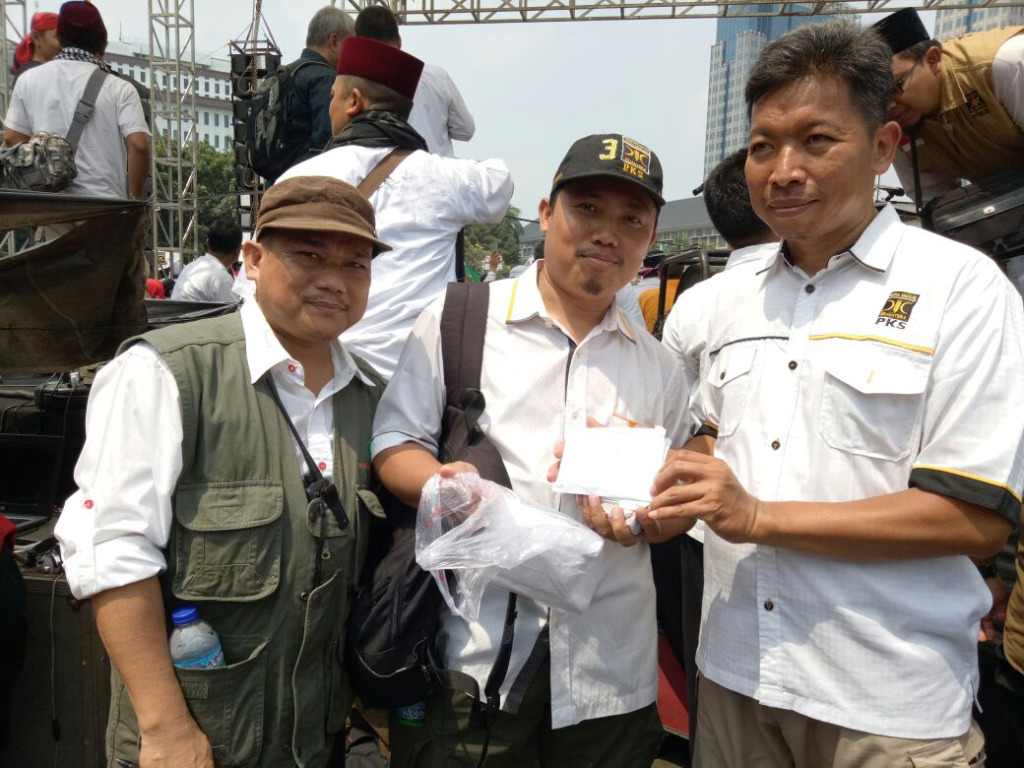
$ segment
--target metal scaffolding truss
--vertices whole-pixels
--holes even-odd
[[[199,250],[196,210],[197,172],[197,148],[195,86],[194,0],[149,0],[150,52],[150,77],[153,143],[152,179],[153,183],[153,214],[152,231],[156,253],[167,252],[168,262],[179,254],[183,265],[191,260]]]
[[[0,32],[0,117],[5,116],[9,105],[13,78],[10,71],[15,49],[28,30],[27,5],[26,0],[0,0],[0,8],[3,14],[2,21],[4,26]]]
[[[989,8],[1007,6],[1024,6],[1024,0],[983,0],[973,3],[968,0],[845,0],[839,2],[768,3],[751,0],[731,0],[727,2],[710,2],[706,0],[647,0],[641,3],[634,0],[391,0],[386,3],[404,24],[412,25],[621,20],[635,20],[771,16],[842,15],[877,12],[885,13],[908,7],[926,11]],[[356,14],[364,6],[374,4],[374,0],[336,0],[332,3]]]

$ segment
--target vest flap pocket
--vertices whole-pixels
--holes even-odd
[[[281,577],[281,533],[279,521],[283,511],[283,489],[279,483],[213,482],[179,487],[175,505],[175,523],[172,539],[174,566],[171,588],[175,596],[186,601],[212,601],[243,602],[257,600],[272,594],[278,587]]]
[[[239,530],[267,524],[276,520],[281,516],[283,508],[283,489],[280,483],[267,481],[250,481],[246,482],[217,482],[183,485],[177,489],[176,517],[179,523],[188,530],[197,532]]]
[[[931,359],[921,353],[886,348],[881,345],[857,343],[860,346],[841,344],[835,345],[825,353],[821,359],[822,366],[829,375],[864,394],[919,394],[924,392],[930,375]]]
[[[228,666],[211,669],[174,669],[191,713],[210,742],[215,762],[219,766],[252,766],[259,760],[263,741],[268,639],[261,635],[235,635],[221,634],[220,638]]]
[[[380,519],[386,519],[386,515],[382,505],[377,496],[374,492],[366,488],[357,488],[357,494],[362,503],[367,509],[373,517]]]

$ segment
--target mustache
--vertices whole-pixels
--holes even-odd
[[[601,249],[591,248],[578,250],[576,252],[576,257],[595,257],[618,264],[622,263],[622,260],[613,254]]]
[[[322,304],[329,305],[343,311],[347,311],[351,308],[351,304],[347,299],[342,299],[318,293],[316,294],[303,295],[301,298],[304,303]]]

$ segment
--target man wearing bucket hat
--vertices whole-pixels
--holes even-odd
[[[57,528],[69,583],[78,598],[90,597],[114,670],[107,744],[109,757],[155,766],[199,765],[322,766],[328,763],[335,733],[342,729],[352,700],[343,665],[344,625],[367,544],[369,514],[379,507],[370,484],[369,445],[371,422],[384,382],[368,364],[350,354],[336,337],[363,315],[369,289],[371,260],[389,247],[377,237],[372,207],[352,186],[323,176],[281,181],[265,194],[254,238],[243,251],[257,294],[234,315],[164,329],[128,341],[97,378],[90,398],[86,443],[75,474],[80,489],[68,500]],[[191,604],[219,635],[225,666],[214,669],[174,669],[168,649],[168,615]]]
[[[518,595],[511,651],[499,654],[510,596],[493,585],[485,592],[477,622],[444,611],[439,644],[446,669],[470,675],[485,692],[499,657],[509,662],[499,689],[498,710],[482,728],[472,716],[474,702],[464,691],[442,690],[427,698],[421,727],[392,727],[393,766],[476,766],[484,755],[490,768],[533,765],[649,768],[663,736],[656,708],[657,672],[655,601],[648,542],[664,540],[686,529],[644,525],[638,537],[617,510],[610,520],[599,507],[582,507],[575,496],[554,493],[546,475],[553,448],[569,429],[587,426],[588,418],[610,425],[643,424],[664,426],[673,445],[680,446],[690,437],[685,374],[668,352],[641,326],[632,325],[615,303],[616,292],[631,281],[655,237],[662,204],[662,170],[657,156],[643,144],[619,133],[586,136],[573,144],[555,174],[550,196],[539,203],[540,230],[545,234],[544,257],[516,279],[489,283],[480,379],[487,412],[478,424],[500,455],[514,491],[524,502],[556,509],[605,535],[601,577],[591,604],[582,614],[571,614]],[[441,360],[443,299],[433,303],[417,320],[374,423],[373,460],[387,490],[415,507],[424,484],[440,467],[437,457],[449,359]],[[448,469],[476,471],[461,461]]]
[[[419,314],[457,278],[456,237],[462,228],[473,223],[498,223],[505,214],[514,187],[504,162],[446,158],[429,154],[425,141],[407,122],[424,63],[395,47],[373,40],[353,36],[346,40],[340,56],[330,110],[335,138],[329,151],[291,168],[281,178],[297,175],[329,175],[360,187],[375,208],[380,234],[395,249],[373,263],[373,284],[365,317],[344,336],[345,343],[390,378],[410,330]]]

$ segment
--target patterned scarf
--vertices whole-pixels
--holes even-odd
[[[53,60],[63,60],[78,61],[93,64],[100,68],[102,71],[113,74],[113,71],[107,63],[96,57],[91,53],[82,49],[74,47],[65,47],[62,51],[55,56]]]

